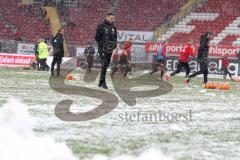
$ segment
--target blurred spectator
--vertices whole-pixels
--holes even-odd
[[[33,11],[33,5],[31,4],[32,5],[28,5],[27,8],[27,15],[30,16],[32,15]]]
[[[39,19],[45,19],[47,15],[47,12],[45,8],[43,7],[41,7],[38,11],[38,13],[37,14]]]
[[[22,41],[23,39],[22,40],[22,36],[21,32],[17,31],[14,35],[14,40],[18,41]]]
[[[47,17],[44,22],[46,27],[46,28],[50,26],[50,21],[49,17]]]
[[[163,23],[169,23],[172,18],[173,15],[170,13],[171,14],[167,14],[163,21]]]
[[[71,28],[72,29],[76,27],[76,24],[71,21],[67,22],[67,28]]]
[[[57,7],[58,13],[60,16],[66,16],[69,14],[66,13],[66,9],[64,0],[61,0],[57,3]]]
[[[42,18],[44,18],[45,19],[47,15],[47,12],[45,8],[43,6],[42,8]]]
[[[46,6],[51,6],[56,4],[54,0],[43,0],[43,5]]]
[[[52,37],[45,37],[44,40],[45,38],[45,43],[50,44],[52,43]]]

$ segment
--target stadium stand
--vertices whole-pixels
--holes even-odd
[[[0,31],[0,37],[4,39],[13,39],[13,34],[10,29],[9,30],[1,20],[0,23],[0,29],[1,33]]]
[[[97,25],[104,19],[104,16],[107,12],[112,11],[116,13],[117,20],[116,25],[119,30],[142,31],[153,31],[163,23],[167,21],[178,12],[179,8],[187,2],[186,0],[175,0],[173,1],[163,0],[98,0],[67,0],[65,7],[66,14],[60,15],[60,20],[63,25],[68,26],[65,30],[65,37],[69,45],[85,45],[89,42],[94,41],[95,30]],[[174,43],[186,43],[189,39],[193,39],[195,43],[199,43],[199,36],[209,29],[213,31],[213,35],[214,39],[210,42],[213,44],[230,45],[235,44],[239,41],[240,31],[239,25],[240,17],[240,1],[232,0],[208,0],[206,4],[192,12],[192,13],[184,18],[177,24],[158,39],[169,39],[169,42]],[[30,7],[21,3],[16,0],[0,0],[0,39],[19,40],[23,39],[28,42],[35,42],[40,37],[50,37],[52,33],[51,32],[50,26],[46,25],[44,18],[42,16],[41,1],[39,1]]]
[[[147,1],[140,0],[136,1],[126,0],[117,0],[113,1],[107,0],[81,0],[76,7],[77,2],[76,1],[66,1],[67,3],[66,15],[61,15],[60,18],[62,24],[68,24],[70,27],[65,28],[67,43],[73,45],[84,45],[91,41],[94,41],[95,30],[97,25],[103,20],[106,13],[110,11],[116,12],[117,20],[116,24],[119,30],[149,31],[155,30],[153,29],[159,26],[165,20],[175,14],[179,8],[183,5],[186,0],[166,1],[151,0]],[[40,37],[47,37],[51,36],[51,31],[50,27],[45,25],[44,18],[41,17],[41,2],[35,3],[31,8],[22,4],[15,0],[2,0],[0,3],[0,12],[3,20],[0,24],[1,29],[0,34],[2,39],[12,39],[21,40],[21,36],[26,42],[35,42]],[[5,22],[11,24],[15,29],[10,29],[6,27]],[[142,9],[146,7],[146,11]]]
[[[79,45],[84,45],[88,43],[89,42],[94,40],[95,31],[98,24],[99,23],[103,20],[105,15],[109,10],[111,6],[111,3],[107,0],[100,1],[96,0],[84,0],[86,1],[81,1],[81,4],[85,4],[78,7],[68,7],[68,16],[61,16],[60,19],[62,23],[67,24],[71,24],[74,26],[65,29],[66,41],[67,39],[68,44]]]
[[[201,35],[208,30],[212,30],[214,39],[211,42],[211,44],[226,45],[224,46],[238,44],[235,42],[239,41],[240,31],[239,25],[240,23],[240,1],[232,0],[224,1],[226,0],[209,0],[204,6],[199,8],[193,13],[187,16],[172,28],[163,35],[160,39],[169,39],[169,42],[174,43],[186,43],[189,39],[193,39],[195,43],[199,43],[199,39]]]
[[[178,0],[170,1],[164,0],[166,1],[152,0],[147,1],[141,0],[121,0],[119,4],[119,6],[116,12],[117,20],[116,26],[117,25],[119,29],[123,30],[142,31],[152,31],[162,23],[163,23],[165,19],[169,18],[176,13],[181,6],[187,1],[185,0]]]
[[[183,5],[186,0],[165,1],[153,0],[146,1],[142,0],[121,0],[117,1],[118,3],[107,0],[100,1],[96,0],[92,0],[88,1],[81,1],[82,4],[80,8],[76,8],[70,7],[68,12],[68,16],[61,16],[61,22],[71,22],[77,26],[73,28],[66,29],[66,38],[70,44],[79,44],[84,45],[88,42],[94,41],[94,38],[96,27],[103,19],[106,13],[110,11],[115,11],[117,19],[116,20],[116,25],[119,30],[144,31],[153,31],[155,27],[158,27],[165,20],[176,13],[179,8]]]
[[[20,40],[19,38],[23,39],[24,41],[31,42],[36,42],[37,39],[41,37],[48,37],[51,35],[51,31],[49,26],[46,26],[44,18],[41,15],[41,7],[32,5],[24,5],[14,0],[1,0],[0,3],[0,10],[2,22],[0,24],[1,30],[0,34],[2,38],[12,40],[10,39],[18,38],[15,40]],[[6,23],[7,23],[14,27],[11,30],[6,28]]]

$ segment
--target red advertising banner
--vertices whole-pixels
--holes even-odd
[[[209,56],[215,57],[220,56],[227,54],[231,57],[236,57],[237,55],[240,51],[240,47],[234,46],[224,46],[219,45],[215,46],[210,46],[209,49]],[[179,54],[179,53],[182,49],[184,45],[183,44],[179,44],[169,43],[166,45],[166,49],[167,51],[170,55]],[[155,53],[157,49],[161,46],[161,43],[159,42],[153,43],[155,42],[148,42],[146,43],[145,44],[145,49],[146,53]],[[199,45],[194,45],[195,51],[195,55],[197,51],[197,47],[198,49]]]
[[[12,54],[0,53],[0,66],[30,66],[30,63],[35,60],[35,56],[33,55],[28,55]]]

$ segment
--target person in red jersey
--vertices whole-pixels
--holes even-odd
[[[129,55],[127,51],[125,50],[124,49],[124,44],[120,44],[118,48],[113,51],[113,53],[111,61],[111,64],[112,70],[110,75],[112,79],[113,77],[113,75],[118,71],[120,71],[124,78],[125,77],[126,77],[128,72],[130,71],[130,66],[128,58]]]
[[[132,47],[134,40],[135,39],[131,37],[130,39],[129,37],[129,40],[125,42],[124,41],[124,46],[123,49],[127,52],[128,60],[129,72],[131,75],[132,66],[131,57],[131,53]]]
[[[183,67],[186,71],[186,76],[188,76],[190,72],[189,59],[190,55],[191,57],[195,57],[194,52],[193,45],[192,47],[193,41],[191,40],[190,39],[189,43],[185,44],[183,48],[180,52],[179,60],[178,61],[177,70],[173,71],[170,75],[170,76],[174,76],[182,71]]]
[[[111,60],[111,70],[110,77],[113,78],[114,73],[118,71],[120,69],[119,66],[120,68],[119,63],[120,55],[121,55],[123,51],[120,46],[121,45],[117,45],[117,48],[113,50],[113,52]]]
[[[125,50],[123,50],[121,56],[120,54],[120,59],[119,63],[120,65],[120,69],[123,75],[123,77],[126,77],[129,71],[130,73],[131,69],[131,64],[129,62],[129,55],[127,51]]]
[[[124,43],[124,48],[123,49],[127,51],[128,55],[132,55],[131,54],[132,45],[134,40],[133,38],[129,38],[129,40],[125,42]]]
[[[225,80],[228,74],[231,79],[232,81],[233,79],[231,75],[231,74],[228,69],[229,65],[228,54],[226,54],[221,58],[222,62],[222,66],[221,70],[223,71],[223,77]]]

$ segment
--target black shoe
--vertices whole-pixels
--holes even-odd
[[[107,89],[108,89],[108,87],[105,82],[102,84],[102,88]]]
[[[103,82],[104,81],[100,80],[98,86],[99,87],[101,87]]]
[[[108,89],[108,88],[105,82],[104,81],[100,81],[99,85],[97,85],[101,88]]]

